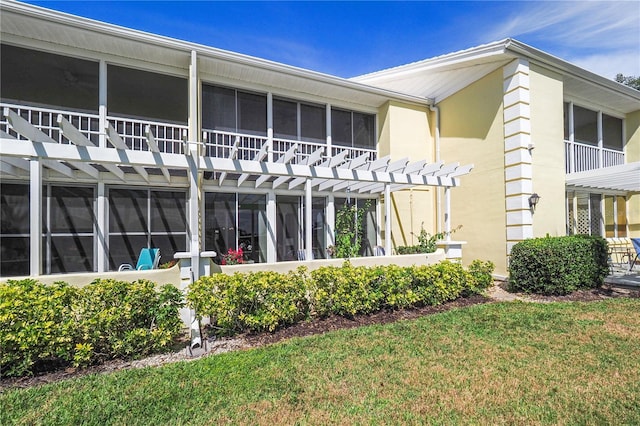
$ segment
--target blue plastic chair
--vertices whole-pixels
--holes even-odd
[[[638,262],[640,258],[640,238],[632,238],[630,239],[634,248],[636,252],[635,258],[631,261],[630,259],[629,273],[632,270],[636,262]]]
[[[143,248],[140,252],[136,266],[135,270],[146,270],[157,269],[159,264],[160,256],[160,252],[159,248]],[[123,264],[119,267],[118,271],[134,270],[133,266],[130,264]]]

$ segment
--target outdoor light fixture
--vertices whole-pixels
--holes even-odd
[[[535,211],[535,209],[541,197],[536,193],[533,193],[528,199],[530,209],[533,211]]]

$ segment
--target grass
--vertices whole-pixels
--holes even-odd
[[[92,376],[24,390],[11,390],[0,394],[0,424],[97,424],[101,425],[174,424],[214,425],[225,423],[242,424],[640,424],[640,299],[618,299],[599,302],[538,304],[506,303],[479,305],[409,321],[336,332],[247,351],[219,355],[192,362]]]

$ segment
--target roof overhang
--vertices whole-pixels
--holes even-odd
[[[367,85],[346,79],[250,56],[135,30],[13,1],[1,1],[0,25],[3,42],[26,47],[34,47],[71,55],[82,55],[87,59],[107,59],[113,62],[132,60],[148,64],[150,69],[173,69],[186,76],[193,51],[197,53],[202,71],[218,78],[294,93],[303,93],[327,99],[377,108],[391,99],[420,105],[428,105],[432,103],[431,99]]]
[[[640,192],[640,162],[634,162],[621,165],[570,174],[566,175],[566,184],[568,187],[589,189],[594,190],[615,191],[628,193],[629,192]]]

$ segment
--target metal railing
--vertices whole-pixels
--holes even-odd
[[[597,169],[607,167],[624,164],[625,156],[623,151],[616,150],[575,142],[565,141],[565,165],[566,173],[571,173]]]
[[[121,137],[129,149],[144,151],[150,150],[147,143],[146,129],[148,128],[156,141],[160,152],[182,154],[184,153],[184,143],[187,137],[188,126],[175,124],[136,119],[108,116],[107,120]]]

